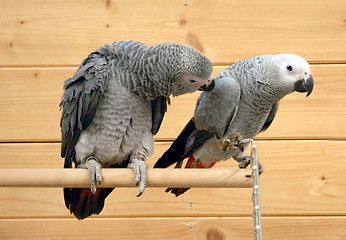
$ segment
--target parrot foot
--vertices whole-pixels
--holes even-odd
[[[222,150],[224,152],[228,151],[228,152],[232,153],[236,151],[238,148],[242,153],[244,150],[244,145],[245,144],[241,143],[242,137],[239,132],[234,132],[236,133],[232,133],[228,138],[227,137],[223,143]]]
[[[134,158],[128,166],[129,168],[133,168],[134,174],[135,174],[135,178],[136,186],[140,186],[138,188],[139,192],[137,196],[138,197],[142,195],[145,189],[146,185],[146,170],[148,167],[145,161]]]
[[[251,162],[251,161],[249,156],[245,156],[240,160],[238,165],[240,169],[245,169]],[[260,162],[258,162],[258,164],[259,174],[260,174],[264,171],[264,167],[262,166]]]
[[[244,156],[244,158],[240,161],[238,165],[240,167],[238,168],[245,169],[251,162],[250,157],[248,156]]]
[[[85,162],[82,163],[77,166],[79,168],[87,168],[89,171],[89,175],[91,186],[91,191],[93,195],[96,193],[96,180],[100,185],[102,180],[101,170],[101,166],[98,161],[94,156],[91,156],[87,158]]]
[[[258,167],[259,171],[258,169],[259,173],[260,175],[264,170],[264,168],[260,162],[258,162]]]

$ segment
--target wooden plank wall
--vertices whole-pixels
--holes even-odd
[[[227,66],[239,60],[261,54],[294,53],[298,54],[310,61],[316,88],[309,98],[297,93],[290,95],[283,100],[277,117],[269,130],[256,139],[260,160],[266,169],[261,178],[261,191],[263,239],[292,239],[337,240],[346,239],[346,150],[346,20],[346,0],[294,0],[288,1],[266,0],[262,1],[224,0],[144,1],[108,0],[80,1],[25,0],[7,1],[1,0],[0,16],[0,167],[5,168],[62,167],[63,161],[60,157],[59,101],[62,93],[62,82],[70,77],[87,54],[104,43],[128,39],[140,40],[150,45],[158,42],[173,41],[189,44],[203,52],[213,61],[215,75]],[[163,189],[147,189],[142,197],[136,198],[137,189],[118,189],[110,195],[102,214],[82,221],[75,220],[65,208],[61,189],[17,188],[2,188],[0,196],[0,239],[218,239],[244,240],[253,238],[251,189],[193,189],[179,198],[164,193]],[[155,152],[148,162],[151,167],[155,161],[167,148],[191,116],[198,93],[174,98],[157,138]],[[227,161],[216,167],[236,167],[235,161]]]

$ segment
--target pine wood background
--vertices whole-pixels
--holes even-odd
[[[268,0],[260,1],[226,0],[144,1],[108,0],[80,1],[25,0],[1,1],[0,11],[0,166],[4,168],[36,168],[45,167],[60,168],[63,164],[60,154],[59,104],[63,81],[72,75],[83,59],[102,44],[125,39],[139,40],[150,45],[160,42],[173,41],[191,45],[206,54],[213,61],[215,75],[230,64],[242,59],[261,54],[294,53],[300,55],[309,61],[316,86],[311,96],[307,98],[303,94],[293,93],[283,100],[276,118],[269,130],[256,138],[260,160],[266,169],[261,178],[261,193],[263,236],[265,240],[278,239],[339,240],[346,239],[346,74],[346,0],[298,0],[284,1]],[[179,239],[218,240],[225,239],[240,240],[253,238],[251,189],[193,189],[177,199],[162,189],[147,189],[142,197],[136,198],[137,189],[117,189],[107,198],[105,208],[100,215],[81,221],[74,219],[65,208],[61,189],[17,188],[2,188],[0,196],[0,239]],[[173,99],[156,140],[155,152],[148,162],[151,167],[155,161],[168,147],[192,115],[198,92]],[[236,167],[235,161],[226,161],[216,167]]]

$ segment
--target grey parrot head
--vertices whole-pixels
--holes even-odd
[[[313,89],[314,84],[309,65],[307,61],[301,57],[297,55],[293,54],[281,54],[277,55],[273,55],[271,59],[270,70],[276,75],[272,81],[276,81],[274,85],[278,85],[285,95],[294,91],[307,93],[306,96],[310,95]]]
[[[210,91],[214,88],[215,84],[212,74],[213,67],[211,61],[203,54],[194,48],[186,45],[174,43],[166,43],[169,44],[170,53],[176,57],[170,59],[170,67],[172,68],[171,91],[173,96],[176,96],[184,94],[193,92],[197,90]]]

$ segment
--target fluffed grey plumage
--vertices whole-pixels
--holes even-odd
[[[278,110],[280,100],[286,95],[295,91],[302,92],[307,92],[307,96],[313,91],[313,81],[308,63],[299,56],[291,54],[280,54],[278,55],[264,55],[255,57],[237,62],[220,73],[215,79],[215,89],[209,92],[201,93],[197,101],[193,117],[170,147],[156,163],[154,168],[165,168],[177,162],[176,167],[181,167],[183,159],[189,157],[186,168],[209,168],[219,161],[228,159],[232,157],[239,162],[239,167],[246,167],[249,162],[249,156],[244,155],[247,144],[230,152],[225,150],[225,140],[230,137],[248,139],[253,139],[258,133],[267,129],[273,121]],[[166,189],[177,196],[183,193],[188,189]]]
[[[109,188],[96,188],[96,181],[101,182],[102,178],[100,170],[101,167],[127,167],[129,163],[134,169],[137,183],[141,194],[145,187],[145,160],[153,151],[154,140],[153,135],[158,131],[167,108],[167,104],[171,95],[176,96],[187,93],[191,93],[200,88],[210,90],[213,82],[212,75],[212,64],[208,58],[193,48],[185,45],[174,43],[166,43],[149,46],[136,41],[120,41],[104,46],[93,52],[84,60],[72,78],[66,80],[64,84],[64,93],[60,105],[62,109],[61,126],[62,137],[61,156],[65,158],[64,168],[71,168],[74,161],[76,167],[89,168],[91,189],[65,188],[64,193],[66,207],[80,220],[94,214],[99,214],[104,206],[104,200],[113,189]]]

